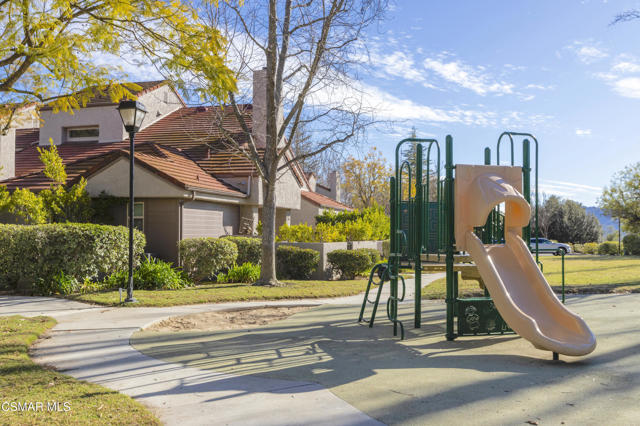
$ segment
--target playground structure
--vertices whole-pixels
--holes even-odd
[[[441,179],[441,155],[438,140],[410,138],[398,142],[395,154],[395,176],[390,179],[390,251],[388,263],[377,265],[372,269],[359,318],[373,327],[383,285],[389,281],[390,295],[386,304],[386,313],[393,326],[393,333],[404,339],[404,325],[398,318],[398,305],[405,297],[405,281],[399,272],[410,267],[415,272],[414,328],[421,328],[421,276],[424,271],[446,271],[446,339],[451,340],[468,335],[517,333],[538,348],[552,351],[556,360],[559,353],[576,356],[588,354],[596,347],[595,337],[583,320],[564,307],[564,253],[562,253],[562,303],[558,300],[542,273],[538,243],[538,140],[530,133],[503,132],[499,137],[496,148],[496,165],[491,165],[491,149],[484,149],[484,165],[453,164],[453,138],[447,135],[445,146],[445,178]],[[484,297],[461,298],[458,291],[459,274],[464,278],[478,280],[484,290]],[[510,142],[510,166],[500,165],[500,144],[507,137]],[[531,209],[531,140],[535,144],[534,204]],[[514,165],[514,138],[522,140],[522,166]],[[532,215],[536,240],[536,248],[529,248]],[[369,321],[364,319],[367,303],[373,304]],[[373,286],[377,286],[376,299],[370,300],[369,295]],[[411,154],[402,159],[404,147],[410,147]]]

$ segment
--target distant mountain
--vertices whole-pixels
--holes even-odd
[[[593,206],[591,207],[585,207],[586,212],[589,213],[594,214],[599,221],[602,227],[603,232],[605,235],[612,232],[617,231],[618,227],[618,222],[617,218],[612,218],[604,214],[600,208]]]

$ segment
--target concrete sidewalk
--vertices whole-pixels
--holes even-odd
[[[59,322],[45,338],[34,344],[32,355],[37,363],[51,366],[76,378],[103,385],[131,396],[147,405],[167,424],[253,424],[266,425],[313,424],[358,425],[381,424],[342,400],[321,385],[307,381],[285,380],[217,373],[165,362],[142,354],[130,346],[130,338],[134,332],[162,319],[195,313],[247,307],[294,305],[347,304],[359,305],[362,301],[362,295],[331,299],[313,299],[212,304],[159,308],[106,308],[55,298],[0,296],[0,315],[52,316]],[[407,280],[407,304],[413,298],[413,280]],[[444,274],[424,275],[423,286]],[[388,294],[388,285],[382,292]]]

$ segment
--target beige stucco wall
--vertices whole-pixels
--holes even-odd
[[[0,135],[0,180],[11,178],[15,176],[15,128],[10,128],[5,135]]]
[[[124,140],[125,134],[120,117],[115,106],[105,106],[103,107],[89,107],[76,110],[73,114],[65,112],[61,112],[54,114],[52,110],[47,110],[41,111],[41,117],[44,123],[40,130],[39,145],[48,146],[50,138],[56,146],[65,142],[64,129],[68,127],[93,126],[99,126],[99,137],[98,141],[102,143],[113,142],[118,142]]]
[[[49,138],[57,145],[65,142],[65,127],[99,126],[99,136],[98,141],[102,143],[119,142],[127,138],[116,104],[107,106],[89,107],[78,109],[72,113],[62,112],[54,114],[52,110],[41,111],[41,117],[44,122],[40,130],[39,145],[49,145]],[[178,98],[169,86],[165,85],[138,98],[145,106],[148,112],[142,125],[142,129],[182,106]]]
[[[129,197],[129,159],[122,157],[93,176],[89,177],[87,185],[87,190],[92,197],[98,196],[103,191],[110,195],[118,197]],[[170,183],[144,168],[140,166],[136,165],[134,171],[134,193],[136,197],[167,198],[184,198],[191,195],[190,193]]]
[[[154,90],[143,95],[138,100],[143,103],[148,111],[142,126],[144,128],[150,125],[183,106],[177,95],[169,85],[164,85],[155,90]]]
[[[315,216],[322,214],[322,212],[325,210],[316,204],[311,202],[305,198],[301,197],[301,206],[299,210],[291,210],[291,224],[293,225],[302,223],[306,223],[311,226],[315,226]]]
[[[279,208],[296,209],[300,209],[301,202],[300,187],[293,173],[289,168],[278,178],[276,185],[276,206]]]

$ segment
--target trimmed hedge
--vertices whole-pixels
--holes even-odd
[[[302,280],[309,279],[318,268],[319,260],[319,253],[311,249],[304,249],[292,246],[278,246],[276,250],[276,272],[279,279],[297,279]]]
[[[640,255],[640,235],[634,234],[628,234],[623,237],[622,243],[623,241],[623,247],[625,255]]]
[[[358,249],[354,250],[335,250],[327,254],[327,258],[333,270],[339,273],[341,279],[354,279],[356,276],[364,273],[374,265],[373,259],[369,249]],[[377,259],[379,262],[380,258],[378,253]]]
[[[588,254],[597,254],[599,248],[599,244],[594,242],[589,242],[591,243],[587,243],[583,244],[583,253]]]
[[[258,238],[235,236],[225,236],[224,239],[234,242],[236,244],[238,251],[238,255],[236,261],[237,265],[243,265],[246,263],[250,263],[256,265],[260,264],[261,260],[261,240]]]
[[[238,256],[238,249],[235,243],[227,239],[203,237],[201,238],[193,238],[180,241],[179,248],[180,257],[183,269],[192,280],[199,281],[211,278],[220,272],[233,266]]]
[[[598,249],[597,254],[602,255],[618,255],[619,253],[619,247],[617,242],[609,241],[601,243],[598,247]]]
[[[128,264],[128,231],[127,227],[89,224],[70,224],[20,225],[0,225],[0,283],[14,289],[20,280],[35,283],[40,281],[49,282],[60,276],[80,281],[100,279],[117,271],[126,268]],[[134,258],[137,262],[143,253],[146,242],[144,234],[136,230],[134,234]]]

